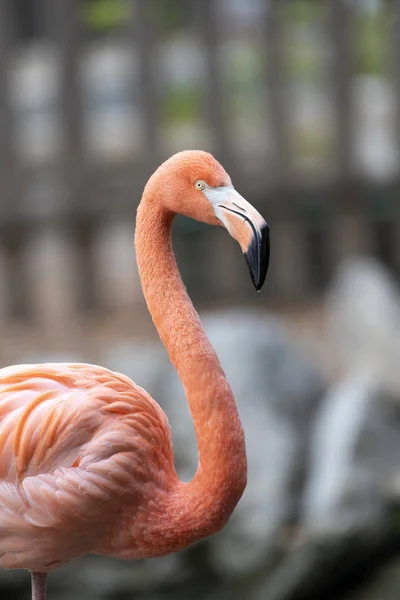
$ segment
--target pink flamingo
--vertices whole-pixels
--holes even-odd
[[[226,523],[245,489],[247,470],[244,435],[231,389],[182,282],[174,257],[171,241],[171,226],[175,214],[179,213],[212,225],[224,225],[241,246],[247,260],[253,282],[258,291],[264,283],[269,260],[269,230],[263,218],[234,188],[225,170],[210,154],[200,151],[184,151],[173,156],[159,167],[147,183],[137,213],[135,246],[143,292],[156,328],[182,381],[195,425],[199,456],[197,473],[188,484],[180,481],[175,470],[170,430],[166,415],[154,400],[126,376],[90,364],[46,364],[13,366],[0,369],[0,567],[7,569],[27,569],[31,571],[33,600],[45,600],[48,572],[87,552],[127,559],[158,557],[176,551],[221,529]]]

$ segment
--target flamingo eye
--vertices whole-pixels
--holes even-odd
[[[194,184],[194,187],[198,190],[200,191],[204,190],[206,186],[205,182],[201,180],[197,180]]]

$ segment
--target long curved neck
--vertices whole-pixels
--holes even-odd
[[[246,484],[247,468],[244,436],[232,392],[216,354],[204,331],[198,315],[187,293],[178,270],[172,247],[171,230],[174,215],[165,210],[160,199],[147,197],[145,192],[137,214],[135,242],[139,273],[146,302],[154,323],[182,382],[193,419],[197,441],[199,457],[198,468],[193,480],[187,484],[179,482],[175,491],[170,494],[163,522],[169,521],[171,536],[179,529],[179,543],[181,547],[218,530],[225,524],[241,496]],[[164,526],[163,536],[168,535]]]

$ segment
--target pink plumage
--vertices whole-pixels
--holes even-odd
[[[146,493],[156,495],[156,487],[162,487],[173,470],[173,456],[169,426],[165,415],[156,402],[143,390],[126,377],[103,368],[85,364],[45,364],[8,367],[0,370],[0,565],[4,568],[21,568],[44,572],[59,566],[84,553],[94,552],[119,555],[125,550],[123,536],[112,530],[114,514],[120,517],[127,509],[134,515],[136,503],[143,503],[143,482],[146,481]],[[129,550],[133,557],[135,552],[129,535]],[[136,556],[140,558],[140,548],[136,549]]]
[[[46,573],[88,552],[130,559],[161,556],[181,549],[221,529],[230,517],[246,486],[247,468],[244,436],[233,395],[220,364],[183,285],[172,250],[171,231],[174,214],[180,213],[213,225],[224,225],[243,249],[256,290],[260,289],[265,279],[269,256],[268,226],[258,212],[236,192],[226,171],[210,154],[199,151],[186,151],[173,156],[157,169],[147,184],[137,213],[135,243],[140,278],[146,302],[158,332],[181,379],[194,422],[199,454],[198,470],[190,483],[180,481],[175,470],[169,424],[163,411],[149,395],[125,376],[89,364],[51,364],[8,367],[0,370],[0,567],[28,569],[32,572],[32,600],[44,600],[46,596]]]

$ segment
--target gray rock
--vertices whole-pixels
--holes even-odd
[[[339,269],[327,298],[328,330],[341,362],[345,367],[344,379],[333,386],[322,403],[312,430],[308,480],[303,500],[303,520],[308,531],[340,536],[349,529],[367,528],[385,519],[387,503],[397,494],[400,467],[398,461],[400,454],[400,332],[400,294],[390,274],[374,259],[352,259],[344,262]]]
[[[340,267],[333,282],[327,298],[328,330],[330,338],[337,352],[339,360],[348,372],[360,371],[367,372],[380,382],[382,386],[400,394],[400,371],[398,367],[400,363],[400,294],[397,285],[388,271],[376,260],[371,258],[345,260]]]
[[[381,388],[374,378],[359,374],[341,382],[330,390],[321,406],[311,436],[309,476],[304,496],[303,523],[308,531],[339,536],[351,529],[368,528],[381,522],[385,517],[387,504],[400,472],[399,456],[400,452],[400,414],[398,399]]]
[[[343,600],[345,593],[356,585],[360,586],[373,575],[374,565],[378,566],[386,556],[388,560],[395,555],[399,540],[394,538],[388,544],[385,530],[371,527],[368,531],[360,531],[344,536],[311,537],[285,554],[272,572],[260,576],[252,587],[249,597],[253,600],[307,600],[328,597],[334,600]],[[378,594],[375,598],[382,598]]]
[[[400,557],[392,559],[392,560],[381,568],[376,575],[365,584],[355,593],[350,594],[342,600],[398,600],[400,585]]]

